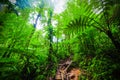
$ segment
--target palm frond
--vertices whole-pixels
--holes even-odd
[[[74,18],[76,19],[70,21],[67,26],[68,28],[68,29],[77,30],[79,32],[81,30],[83,31],[85,28],[93,26],[94,27],[100,31],[104,32],[108,30],[106,29],[109,29],[109,26],[108,25],[113,23],[117,21],[120,25],[120,14],[119,16],[120,12],[120,1],[114,0],[116,1],[104,0],[95,0],[97,1],[91,0],[92,2],[91,4],[87,4],[81,7],[80,6],[80,10],[84,11],[82,13],[82,15],[80,12],[80,16],[78,18]],[[113,9],[110,7],[115,6],[115,10],[111,11]],[[97,12],[94,11],[97,10]],[[90,7],[93,6],[92,8]],[[91,5],[92,4],[94,5]]]
[[[68,25],[67,24],[68,28],[72,29],[73,32],[75,30],[76,31],[77,29],[78,33],[81,29],[83,31],[84,30],[88,27],[94,27],[101,31],[103,31],[101,27],[102,27],[101,23],[100,25],[99,22],[97,22],[94,18],[88,17],[90,16],[81,15],[78,19],[72,20]]]

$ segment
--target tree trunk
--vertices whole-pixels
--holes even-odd
[[[108,37],[109,37],[116,48],[118,51],[120,48],[120,43],[118,39],[114,37],[111,31],[109,29],[106,33]]]

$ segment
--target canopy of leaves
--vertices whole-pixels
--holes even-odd
[[[14,3],[10,0],[0,0],[0,80],[50,80],[50,78],[54,79],[58,69],[60,62],[64,62],[65,60],[70,58],[73,62],[69,68],[67,72],[68,72],[73,68],[79,68],[83,74],[78,78],[81,80],[119,80],[120,68],[120,62],[119,64],[120,56],[120,14],[119,16],[120,10],[120,0],[68,0],[66,8],[61,14],[54,14],[54,7],[52,4],[52,0],[18,0]],[[53,24],[56,20],[57,24]],[[39,27],[41,29],[36,29]]]

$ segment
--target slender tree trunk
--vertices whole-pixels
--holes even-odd
[[[118,51],[120,48],[120,43],[118,39],[114,37],[111,31],[109,29],[106,33],[108,37],[109,37],[116,48]]]

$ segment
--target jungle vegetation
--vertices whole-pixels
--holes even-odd
[[[65,7],[64,11],[58,14],[54,14],[54,5],[52,4],[52,0],[0,0],[0,80],[54,80],[59,63],[65,60],[70,58],[72,61],[70,68],[78,68],[86,74],[79,75],[79,80],[120,80],[120,49],[120,0],[68,0]]]

